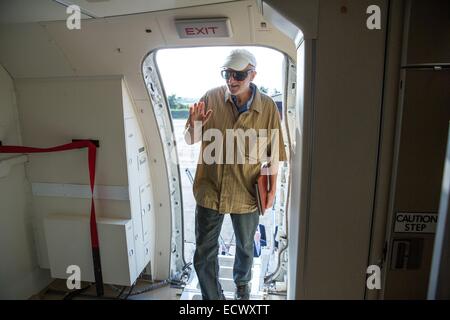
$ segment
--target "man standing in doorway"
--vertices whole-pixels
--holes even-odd
[[[259,213],[256,197],[255,183],[261,172],[261,140],[266,142],[262,147],[270,162],[270,187],[266,207],[271,208],[274,200],[278,167],[278,161],[286,161],[286,157],[281,130],[280,116],[275,102],[268,96],[260,92],[252,82],[256,75],[256,60],[251,52],[241,49],[231,51],[224,62],[221,73],[227,84],[210,90],[201,98],[200,102],[191,107],[189,118],[186,124],[185,139],[188,145],[201,141],[201,150],[194,181],[193,192],[197,203],[195,220],[196,246],[194,257],[194,266],[198,277],[203,299],[212,300],[225,299],[219,282],[218,241],[225,213],[230,214],[236,238],[236,251],[233,272],[233,278],[236,285],[235,299],[247,301],[250,297],[250,283],[254,251],[254,235],[259,222]],[[230,151],[234,160],[235,140],[246,141],[246,132],[258,132],[258,146],[252,145],[252,141],[241,150],[241,159],[246,159],[244,163],[229,160]],[[224,161],[204,161],[205,150],[211,150],[211,143],[218,144],[217,137],[211,140],[211,133],[221,133],[220,137],[227,137],[227,142],[221,141],[219,150],[215,150],[214,158]],[[254,161],[251,150],[258,150],[258,158]],[[259,132],[267,132],[266,139],[260,139]],[[238,133],[232,136],[231,145],[229,139],[229,131]]]

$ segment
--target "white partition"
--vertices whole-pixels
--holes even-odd
[[[73,139],[98,139],[100,146],[97,151],[95,199],[98,227],[109,240],[100,242],[104,282],[119,285],[131,285],[154,257],[154,206],[149,164],[148,148],[137,117],[134,104],[124,80],[121,76],[105,77],[77,77],[34,79],[21,79],[16,82],[20,98],[19,114],[23,125],[23,144],[28,146],[45,147],[58,145],[69,142]],[[33,218],[40,268],[50,269],[54,278],[67,278],[66,270],[68,264],[72,259],[82,267],[83,280],[94,281],[89,229],[85,219],[89,219],[90,191],[86,149],[59,153],[30,155],[27,165],[27,173],[32,186]],[[67,215],[78,218],[68,219]]]
[[[66,279],[72,274],[66,272],[69,266],[77,266],[80,268],[82,281],[94,282],[93,259],[90,238],[90,222],[89,217],[85,216],[65,215],[52,215],[45,218],[44,225],[48,251],[51,274],[53,278]],[[111,284],[129,286],[133,284],[138,275],[135,258],[136,254],[133,241],[133,226],[131,220],[125,219],[114,219],[98,218],[97,221],[103,282],[107,284]]]
[[[124,123],[126,152],[130,205],[134,231],[134,243],[136,250],[136,264],[140,272],[148,265],[150,261],[154,262],[155,226],[154,228],[155,220],[152,186],[149,165],[149,160],[148,152],[142,131],[136,115],[135,107],[130,96],[128,89],[124,81],[122,83],[122,91]]]

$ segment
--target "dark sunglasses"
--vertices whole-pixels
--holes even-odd
[[[238,81],[242,81],[246,79],[249,73],[250,72],[254,70],[255,69],[251,69],[243,71],[226,70],[222,70],[221,73],[222,77],[227,80],[229,80],[232,75],[234,79]]]

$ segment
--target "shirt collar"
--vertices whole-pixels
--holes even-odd
[[[250,82],[250,86],[252,86],[253,90],[252,96],[251,97],[247,103],[247,104],[252,103],[249,107],[250,110],[254,110],[258,112],[261,112],[261,98],[260,93],[257,87],[257,86]],[[233,105],[234,103],[232,100],[231,95],[228,89],[229,88],[226,88],[224,98],[225,102],[230,101]]]

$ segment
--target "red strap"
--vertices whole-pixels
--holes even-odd
[[[77,149],[84,148],[88,147],[88,159],[89,167],[90,185],[92,198],[91,203],[90,229],[91,233],[91,242],[92,248],[99,249],[99,244],[97,226],[96,221],[94,199],[95,172],[96,156],[96,147],[91,141],[87,140],[82,140],[71,143],[54,147],[48,148],[39,148],[19,146],[0,146],[0,153],[39,153],[56,152]]]

